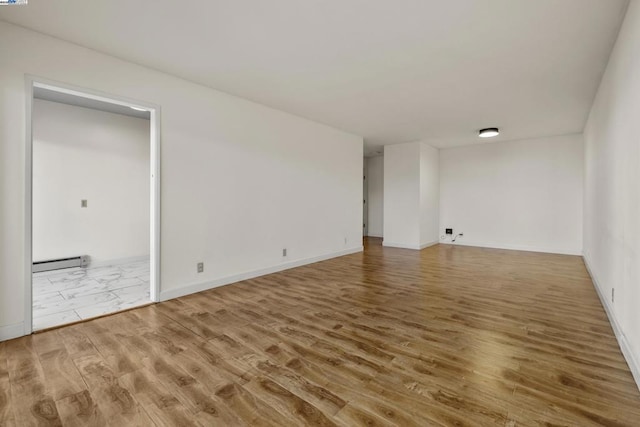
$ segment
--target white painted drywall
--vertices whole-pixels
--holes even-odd
[[[439,150],[424,143],[420,143],[420,246],[424,247],[439,243],[439,237],[438,230],[439,228],[439,200],[440,196],[439,179]]]
[[[420,249],[438,242],[437,235],[439,205],[438,170],[438,150],[422,142],[413,142],[401,144],[384,146],[384,237],[383,244],[386,246],[415,249]]]
[[[143,119],[37,99],[33,105],[33,260],[40,261],[88,254],[92,263],[104,263],[135,257],[150,256],[150,121]],[[88,201],[86,209],[81,207],[82,198]]]
[[[0,286],[0,331],[15,331],[24,320],[25,176],[25,73],[115,95],[153,103],[161,106],[161,157],[162,161],[161,218],[161,299],[234,278],[362,249],[362,196],[363,140],[357,136],[229,95],[159,72],[0,21],[0,39],[12,41],[0,44]],[[198,275],[195,264],[200,261],[205,263],[204,273]],[[288,248],[288,257],[282,258],[282,248]]]
[[[366,157],[367,171],[367,180],[368,196],[367,200],[368,208],[368,236],[377,237],[383,237],[384,193],[384,156]]]
[[[386,246],[419,249],[420,240],[420,143],[405,143],[405,144],[389,145],[384,147],[384,207],[383,211],[384,223],[384,239],[382,243]]]
[[[463,232],[465,236],[458,239],[456,243],[477,246],[572,254],[581,254],[582,246],[583,140],[581,134],[507,142],[501,142],[440,150],[440,235],[444,234],[446,228],[454,228],[454,234]]]
[[[584,218],[584,257],[609,313],[623,351],[636,378],[636,382],[640,385],[640,139],[638,128],[640,121],[640,1],[631,2],[621,31],[602,81],[585,129],[585,189]],[[610,298],[615,287],[615,299]]]

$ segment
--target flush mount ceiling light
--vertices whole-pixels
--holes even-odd
[[[138,111],[147,111],[147,109],[131,106],[129,107],[132,109]]]
[[[484,128],[486,129],[481,129],[478,133],[479,137],[483,138],[487,138],[494,137],[498,135],[499,135],[499,129],[497,128]]]

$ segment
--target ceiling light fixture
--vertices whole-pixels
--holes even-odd
[[[478,133],[479,137],[483,138],[487,138],[494,137],[498,135],[499,135],[499,129],[497,128],[484,128],[486,129],[481,129]]]
[[[138,107],[130,106],[131,109],[138,111],[143,111],[145,112],[149,110],[146,109]]]

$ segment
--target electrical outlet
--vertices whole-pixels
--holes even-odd
[[[285,257],[287,256],[287,249],[285,248],[283,248],[282,252],[282,256]]]
[[[453,235],[453,229],[451,228],[446,228],[445,230],[445,234],[448,235]]]
[[[204,269],[204,264],[203,262],[199,262],[198,264],[197,262],[197,272],[199,273],[203,273]]]
[[[347,237],[344,237],[344,244],[346,245],[348,240]]]
[[[615,288],[612,288],[611,297],[612,303],[614,302],[615,294]]]
[[[81,200],[81,206],[82,208],[86,208],[88,205],[88,201],[86,199],[82,199],[84,200]]]

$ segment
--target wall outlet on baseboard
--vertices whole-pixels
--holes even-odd
[[[204,264],[203,262],[199,262],[198,264],[197,262],[197,272],[199,273],[203,273],[204,269]]]
[[[285,257],[287,256],[287,250],[288,249],[284,248],[282,250],[282,256]]]

